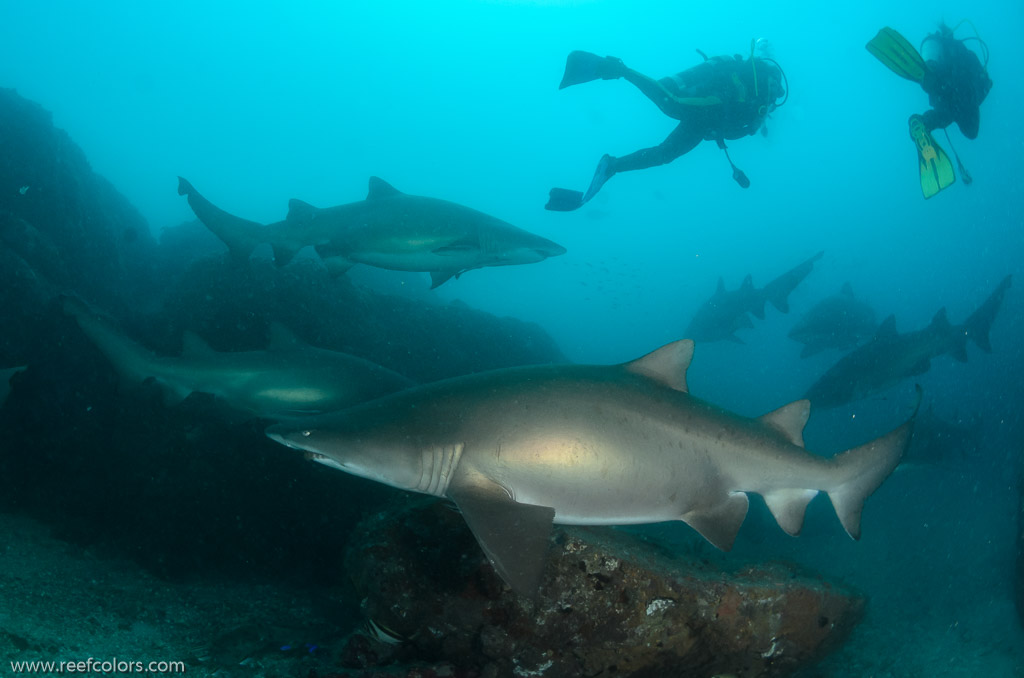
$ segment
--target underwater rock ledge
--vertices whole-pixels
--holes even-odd
[[[535,603],[512,593],[491,568],[460,516],[440,503],[417,502],[399,511],[380,513],[364,521],[354,531],[344,563],[361,597],[364,615],[397,642],[392,645],[357,634],[351,637],[341,660],[353,676],[406,675],[372,668],[392,663],[421,665],[442,662],[437,675],[574,677],[581,676],[785,676],[816,661],[840,644],[862,616],[865,602],[861,594],[779,564],[749,566],[730,573],[681,556],[620,530],[556,527],[539,594]],[[428,675],[436,671],[421,668],[408,675]]]

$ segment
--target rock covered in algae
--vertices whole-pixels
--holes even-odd
[[[375,676],[380,675],[541,676],[552,678],[587,676],[784,676],[810,664],[841,643],[863,613],[864,597],[849,589],[796,571],[788,565],[748,566],[730,572],[674,554],[628,533],[608,528],[564,528],[556,525],[540,589],[534,601],[513,593],[494,572],[459,515],[440,504],[413,503],[410,507],[373,516],[354,531],[345,563],[362,598],[362,607],[374,633],[352,637],[341,661],[357,671],[341,675]]]

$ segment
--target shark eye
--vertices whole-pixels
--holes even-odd
[[[308,437],[311,435],[312,431],[310,430],[303,430],[300,434],[304,437]]]

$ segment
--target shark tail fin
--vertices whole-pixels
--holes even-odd
[[[906,422],[892,431],[870,442],[837,455],[832,461],[835,482],[826,491],[845,530],[853,539],[859,539],[861,517],[865,501],[897,467],[910,443],[916,416],[922,397],[921,387],[917,385],[917,401],[914,412]]]
[[[107,359],[118,374],[123,386],[137,387],[146,381],[152,374],[151,366],[156,362],[156,355],[130,338],[111,322],[77,297],[65,295],[60,298],[63,313],[74,320],[86,336]]]
[[[240,260],[247,260],[257,246],[263,241],[261,237],[262,225],[230,214],[212,204],[195,189],[190,182],[178,176],[178,194],[186,196],[189,204],[199,221],[225,243],[233,257]]]
[[[1004,297],[1012,282],[1012,276],[1006,275],[988,299],[963,323],[963,333],[983,350],[988,353],[992,351],[989,336],[991,326],[1000,308]]]
[[[822,257],[825,252],[822,251],[770,282],[763,289],[764,295],[781,313],[789,313],[788,296],[813,269],[814,263]]]

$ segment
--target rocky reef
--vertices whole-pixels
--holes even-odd
[[[626,532],[608,528],[556,528],[540,591],[532,601],[512,593],[493,571],[459,514],[438,503],[413,502],[403,510],[378,514],[366,520],[354,531],[344,563],[362,599],[362,609],[377,634],[352,636],[342,661],[370,672],[343,675],[376,676],[369,664],[444,661],[457,675],[574,677],[579,676],[783,676],[807,665],[842,641],[863,614],[863,596],[781,564],[746,566],[728,572],[702,561],[673,554]]]

